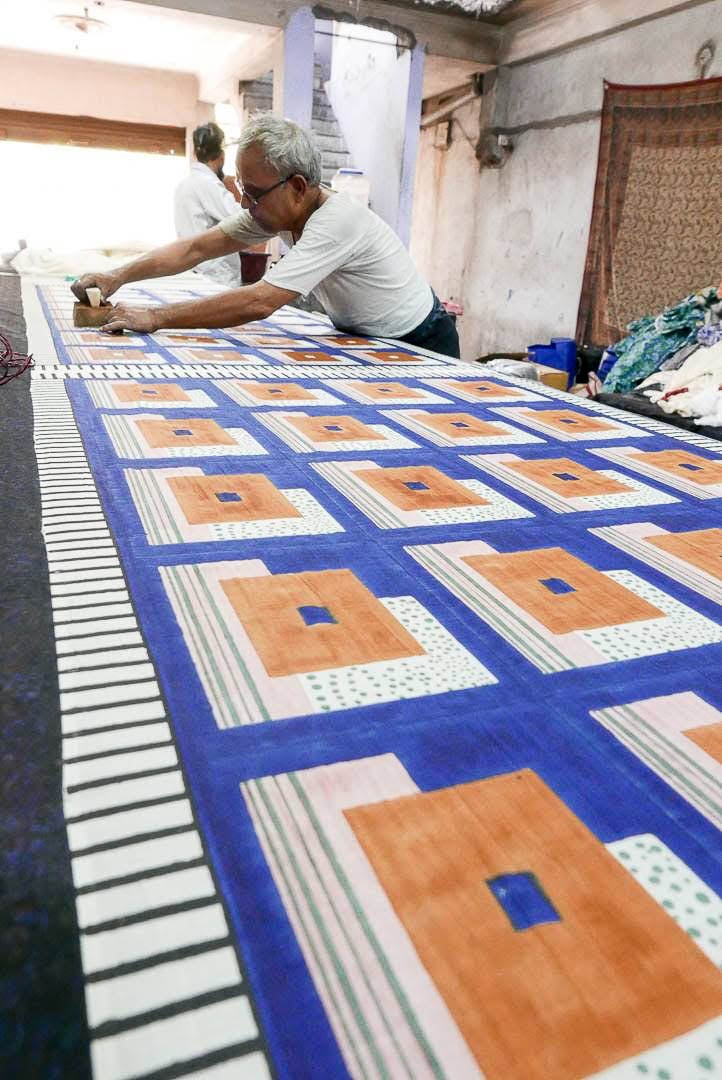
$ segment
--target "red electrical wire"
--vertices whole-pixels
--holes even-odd
[[[12,344],[4,335],[0,333],[0,387],[14,378],[22,374],[33,365],[33,356],[15,353]]]

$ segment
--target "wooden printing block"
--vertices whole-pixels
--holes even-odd
[[[103,302],[97,307],[93,307],[88,304],[80,302],[75,302],[73,306],[73,323],[75,327],[84,328],[96,328],[104,325],[109,321],[112,316],[114,306],[107,302]]]

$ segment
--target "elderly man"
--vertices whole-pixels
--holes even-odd
[[[237,168],[242,184],[242,209],[207,231],[156,250],[108,274],[86,274],[73,284],[73,293],[83,301],[87,287],[98,286],[106,299],[125,283],[180,273],[206,261],[248,248],[279,234],[291,250],[266,273],[262,281],[208,298],[147,309],[119,305],[105,330],[111,332],[125,329],[148,332],[169,328],[222,328],[262,319],[299,296],[313,294],[339,330],[349,333],[393,338],[458,358],[459,344],[455,326],[428,284],[423,280],[396,234],[376,214],[347,197],[321,187],[321,155],[306,131],[291,121],[260,113],[244,128],[238,150]]]

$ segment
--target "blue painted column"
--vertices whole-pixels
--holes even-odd
[[[396,230],[403,243],[409,247],[417,152],[420,134],[421,109],[423,95],[424,47],[417,44],[411,52],[405,126],[400,179],[400,188]]]
[[[281,107],[282,115],[306,128],[310,128],[312,117],[315,21],[311,8],[305,7],[294,12],[285,27],[283,41],[283,72],[282,79],[283,93]]]

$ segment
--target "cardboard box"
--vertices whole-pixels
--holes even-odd
[[[567,371],[538,364],[532,364],[538,375],[539,381],[548,386],[558,389],[567,390],[568,376]]]

